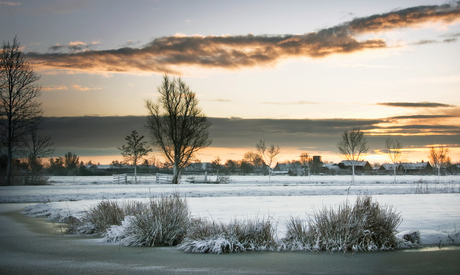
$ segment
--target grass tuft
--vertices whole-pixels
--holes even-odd
[[[298,218],[292,218],[287,221],[287,232],[280,248],[282,250],[305,250],[320,251],[320,250],[332,252],[337,251],[349,252],[362,251],[370,251],[396,249],[400,242],[396,236],[398,226],[402,223],[402,217],[390,206],[381,206],[369,196],[359,196],[354,206],[344,203],[336,209],[330,208],[326,208],[316,212],[312,218],[304,222]]]
[[[275,238],[276,230],[271,218],[266,219],[244,220],[234,220],[228,224],[220,223],[206,219],[196,219],[191,222],[188,232],[183,242],[179,247],[180,250],[191,253],[213,253],[218,254],[250,251],[259,250],[272,250],[276,248],[277,244]]]

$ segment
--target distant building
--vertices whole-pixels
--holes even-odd
[[[411,163],[401,163],[402,170],[404,173],[405,174],[417,175],[424,174],[430,174],[433,172],[433,168],[430,164],[429,162],[425,162],[421,161],[423,162]]]
[[[394,170],[396,166],[396,173],[399,174],[403,174],[404,172],[402,167],[401,164],[397,163],[398,164],[382,164],[378,170],[379,173],[382,174],[394,174]]]
[[[337,163],[324,163],[322,166],[322,173],[325,174],[335,175],[340,174],[341,169],[340,168]]]
[[[355,173],[362,173],[369,172],[373,170],[372,167],[368,161],[355,161]],[[352,169],[352,166],[353,162],[349,160],[343,160],[337,165],[342,169]]]

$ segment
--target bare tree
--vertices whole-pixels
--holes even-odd
[[[300,162],[302,166],[305,170],[304,169],[305,173],[308,172],[309,180],[310,180],[312,164],[313,164],[313,159],[306,151],[305,153],[301,153],[300,158]]]
[[[180,78],[171,80],[165,74],[162,85],[157,89],[161,96],[156,104],[150,100],[146,100],[146,107],[149,113],[147,127],[149,129],[153,145],[163,151],[167,159],[173,166],[173,178],[172,183],[179,184],[179,175],[182,168],[192,161],[198,151],[210,145],[212,141],[209,138],[208,128],[210,127],[210,123],[198,107],[198,101],[195,94],[190,89]]]
[[[152,151],[148,146],[146,141],[142,141],[144,138],[144,136],[140,136],[134,129],[131,134],[125,137],[126,142],[127,140],[127,145],[122,145],[124,146],[117,148],[120,150],[125,162],[130,163],[134,166],[135,183],[137,183],[137,164],[144,159],[144,157],[148,155],[148,153]],[[148,160],[147,163],[148,166]]]
[[[430,146],[429,156],[428,156],[430,161],[432,164],[432,166],[436,168],[438,172],[438,183],[441,172],[441,168],[446,166],[451,162],[451,158],[448,156],[449,152],[449,148],[445,145],[441,146],[437,146],[437,147],[433,145],[434,146]]]
[[[20,49],[18,40],[14,37],[13,44],[4,41],[2,49],[0,53],[0,135],[1,141],[6,150],[7,160],[7,168],[5,181],[7,185],[11,184],[12,161],[18,150],[24,147],[24,141],[29,134],[32,126],[38,123],[43,113],[40,103],[36,102],[36,98],[40,96],[41,87],[36,83],[40,78],[32,69],[27,62],[24,54]]]
[[[367,145],[367,142],[363,132],[361,132],[359,128],[353,128],[351,132],[346,131],[342,134],[341,139],[338,143],[337,146],[339,153],[349,161],[352,166],[352,183],[354,183],[355,177],[355,167],[362,158],[362,156],[368,152],[369,148]]]
[[[41,136],[38,134],[39,126],[38,124],[32,128],[30,134],[30,138],[26,142],[26,147],[28,148],[28,152],[27,163],[29,167],[31,176],[29,183],[35,184],[46,180],[40,173],[43,167],[42,162],[42,158],[48,157],[54,152],[53,143],[50,136]]]
[[[67,152],[64,157],[64,166],[69,170],[76,169],[79,163],[79,158],[76,154],[71,152]]]
[[[398,139],[394,140],[390,138],[389,137],[386,141],[384,152],[386,153],[389,159],[392,164],[394,173],[394,183],[396,183],[396,175],[397,165],[404,161],[406,157],[403,153],[403,148],[402,143],[397,140]]]
[[[219,156],[214,156],[216,157],[212,160],[211,164],[216,170],[217,171],[216,182],[219,180],[219,170],[222,164],[221,163],[222,160],[221,160]]]
[[[257,150],[259,153],[264,158],[265,162],[269,169],[269,183],[271,180],[271,172],[277,162],[276,161],[277,158],[280,153],[280,147],[278,146],[270,145],[269,149],[266,147],[265,142],[264,140],[260,140],[256,145]]]

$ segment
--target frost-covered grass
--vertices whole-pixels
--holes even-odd
[[[287,222],[287,232],[281,248],[289,250],[308,250],[317,251],[322,250],[331,252],[338,251],[348,252],[386,250],[399,248],[401,241],[396,238],[397,229],[402,221],[401,215],[394,210],[392,206],[382,206],[377,202],[372,200],[372,196],[359,196],[353,206],[346,202],[336,208],[324,208],[316,212],[311,219],[303,221],[301,219],[292,217]]]
[[[179,247],[180,250],[191,253],[212,253],[219,254],[226,253],[243,252],[257,250],[271,250],[276,249],[277,245],[276,238],[276,229],[271,218],[263,219],[258,218],[251,220],[250,219],[242,220],[235,219],[228,223],[217,222],[213,220],[199,218],[191,221],[186,237]]]
[[[164,196],[157,198],[151,198],[148,202],[130,201],[120,204],[116,201],[105,200],[100,202],[84,214],[80,219],[74,218],[69,220],[69,228],[68,232],[72,234],[96,234],[103,235],[103,242],[115,242],[127,246],[176,246],[183,240],[189,223],[190,215],[186,201],[176,194],[168,197]]]
[[[398,176],[395,185],[392,176],[356,176],[356,184],[350,186],[350,176],[321,176],[303,177],[273,176],[269,184],[268,177],[258,176],[231,176],[229,184],[194,184],[186,183],[177,185],[157,184],[120,185],[111,183],[112,177],[50,177],[54,185],[42,186],[0,186],[0,202],[8,202],[29,203],[24,212],[33,217],[46,217],[55,222],[80,221],[85,213],[102,201],[115,200],[120,206],[130,202],[148,203],[151,197],[169,196],[177,193],[186,198],[192,219],[203,217],[209,217],[217,223],[229,224],[235,219],[244,220],[262,215],[271,217],[277,226],[277,233],[280,238],[285,237],[287,230],[286,221],[293,217],[313,216],[318,210],[326,207],[338,209],[348,195],[349,200],[354,201],[358,195],[370,195],[380,203],[394,206],[401,214],[404,219],[399,228],[398,238],[415,231],[420,231],[421,244],[460,244],[460,210],[460,194],[451,191],[460,189],[460,175],[442,177],[439,184],[437,176]],[[429,192],[415,192],[420,185]],[[95,231],[93,227],[79,228],[87,232]],[[7,204],[0,204],[0,211],[4,210]],[[123,225],[125,215],[117,226]]]

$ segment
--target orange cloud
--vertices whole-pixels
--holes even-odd
[[[416,27],[424,24],[428,22],[440,22],[448,24],[460,20],[460,2],[454,2],[450,4],[414,7],[378,15],[374,15],[366,18],[358,18],[353,20],[348,23],[350,30],[360,33],[385,31],[396,28]]]
[[[63,90],[68,90],[68,87],[64,85],[51,85],[43,87],[40,89],[46,91]]]
[[[325,57],[332,54],[346,54],[371,49],[380,49],[388,47],[383,39],[371,39],[360,41],[354,36],[363,33],[387,30],[404,27],[415,27],[427,22],[440,22],[451,23],[460,19],[460,1],[449,5],[415,7],[379,15],[355,19],[337,26],[300,35],[268,36],[264,35],[214,36],[191,36],[179,35],[157,38],[141,48],[122,47],[118,49],[97,51],[88,49],[89,45],[79,41],[64,45],[55,45],[49,49],[55,51],[69,49],[70,53],[55,52],[42,54],[29,52],[28,57],[32,64],[39,69],[54,69],[77,70],[88,72],[147,72],[181,74],[176,68],[180,66],[199,66],[205,68],[218,68],[234,70],[259,66],[272,66],[283,59],[304,57],[317,58]]]

